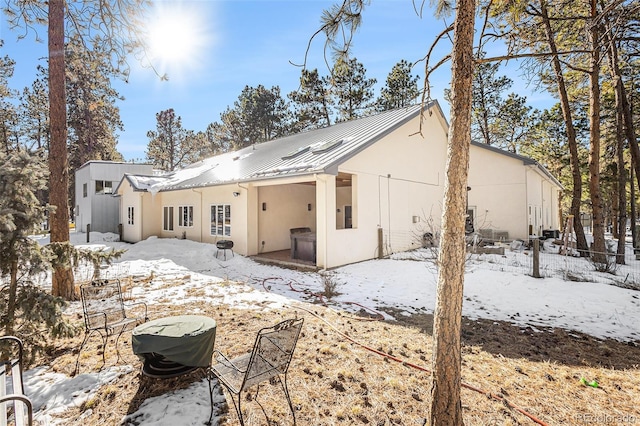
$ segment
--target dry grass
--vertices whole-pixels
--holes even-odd
[[[178,306],[167,304],[150,307],[150,318],[187,313],[197,313],[213,317],[218,323],[215,347],[226,353],[237,356],[250,348],[259,329],[295,315],[306,318],[289,374],[289,386],[299,425],[423,425],[428,417],[430,381],[429,373],[380,355],[362,346],[428,369],[431,358],[431,317],[427,315],[408,316],[400,323],[373,321],[347,315],[319,306],[305,305],[274,311],[232,309],[210,300],[196,305]],[[463,381],[497,398],[463,387],[462,401],[466,425],[524,425],[536,423],[507,404],[515,404],[548,424],[621,424],[620,418],[640,422],[640,408],[637,403],[640,392],[640,348],[636,345],[594,339],[587,336],[556,330],[535,332],[499,322],[465,320],[463,327]],[[145,399],[183,387],[204,377],[198,372],[177,379],[151,380],[135,371],[102,388],[96,397],[60,415],[65,424],[89,426],[118,424],[124,415],[135,412]],[[261,385],[259,400],[265,408],[272,425],[292,425],[291,416],[279,386]],[[82,336],[57,343],[55,353],[38,363],[49,363],[55,371],[71,374],[75,364],[75,355]],[[92,337],[81,358],[81,373],[100,369],[102,359],[98,339]],[[245,396],[246,426],[267,424],[259,405]],[[127,333],[119,343],[124,362],[139,367],[139,360],[131,353],[130,338]],[[239,424],[227,394],[229,410],[223,414],[222,426]],[[583,385],[580,381],[582,377],[599,382],[598,389]],[[114,364],[117,358],[111,343],[106,363]]]

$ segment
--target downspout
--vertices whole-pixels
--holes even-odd
[[[530,208],[529,202],[528,185],[528,177],[529,167],[525,167],[525,217],[529,219],[527,220],[526,225],[526,229],[527,241],[529,241],[531,235],[529,231],[531,224],[527,223],[530,221],[529,207]]]
[[[542,204],[541,211],[541,219],[541,224],[540,237],[543,235],[542,232],[545,228],[546,222],[546,201],[545,203],[546,198],[545,185],[544,185],[547,180],[548,179],[545,178],[541,179],[541,190],[540,188],[541,196],[541,206]]]
[[[381,202],[381,179],[382,175],[378,175],[378,197],[379,211],[379,215],[378,226],[382,227],[381,222],[382,221],[381,214],[382,205]]]
[[[391,174],[387,174],[387,190],[388,212],[388,216],[389,236],[388,241],[390,255],[393,251],[391,244],[391,197],[390,185],[391,179]]]
[[[138,241],[142,241],[143,239],[143,223],[142,218],[144,217],[143,212],[143,206],[144,202],[143,198],[144,192],[140,192],[140,196],[139,198],[140,202],[140,206],[139,233],[139,237]],[[135,213],[134,211],[133,219],[135,225]]]
[[[542,178],[541,181],[541,186],[540,190],[541,196],[541,224],[540,237],[542,236],[542,232],[545,228],[546,219],[545,216],[546,216],[545,211],[546,206],[545,201],[545,195],[544,184],[547,180],[546,178]]]
[[[203,221],[204,217],[203,210],[203,203],[202,199],[203,195],[202,191],[198,191],[198,190],[192,188],[192,191],[198,193],[200,196],[200,210],[201,214],[200,227],[200,238],[199,242],[203,243]]]

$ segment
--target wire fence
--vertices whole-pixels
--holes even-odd
[[[554,277],[569,281],[602,283],[640,291],[640,259],[636,259],[633,248],[628,243],[623,264],[616,263],[616,253],[591,253],[591,257],[580,257],[576,250],[561,251],[560,246],[551,241],[544,241],[540,244],[539,259],[539,275],[543,278]],[[478,247],[475,251],[470,247],[467,263],[469,267],[481,264],[486,269],[534,276],[534,250],[524,244],[498,242],[490,246]],[[437,240],[431,240],[423,235],[405,231],[389,231],[383,230],[384,256],[389,256],[400,251],[416,249],[407,257],[419,260],[429,260],[434,261],[437,257]],[[592,259],[599,257],[604,260],[598,263]],[[474,243],[471,237],[468,242]]]
[[[78,290],[83,285],[89,284],[96,279],[106,279],[111,280],[116,279],[120,280],[124,292],[126,291],[130,291],[131,287],[130,283],[132,278],[130,272],[130,266],[128,262],[120,263],[116,263],[109,265],[101,265],[97,267],[92,263],[88,261],[82,261],[73,269],[74,277],[74,282]]]

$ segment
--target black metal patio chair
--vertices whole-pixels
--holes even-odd
[[[288,319],[273,326],[264,328],[259,331],[252,350],[250,353],[231,359],[216,350],[216,363],[212,368],[213,373],[230,393],[241,425],[244,426],[244,421],[241,409],[241,393],[254,385],[257,385],[255,400],[257,401],[260,383],[271,378],[277,378],[281,385],[293,417],[294,426],[296,424],[295,413],[290,397],[287,382],[287,372],[302,328],[303,318],[298,319]]]
[[[74,376],[78,372],[80,357],[83,348],[93,333],[97,333],[101,336],[103,344],[102,350],[103,366],[106,362],[105,355],[109,336],[116,335],[116,352],[119,361],[120,355],[118,348],[118,342],[122,333],[140,323],[148,321],[147,312],[147,305],[143,302],[125,304],[123,299],[120,282],[117,278],[111,280],[94,280],[90,284],[81,286],[80,290],[83,308],[85,327],[85,335],[78,352]],[[143,314],[135,316],[128,316],[124,308],[132,308],[137,305],[143,308]]]

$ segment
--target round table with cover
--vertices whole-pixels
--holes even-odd
[[[143,371],[146,375],[161,377],[168,377],[180,375],[199,367],[207,367],[211,365],[216,329],[216,322],[212,318],[196,315],[181,315],[161,318],[144,323],[134,328],[132,335],[132,349],[144,362]]]

